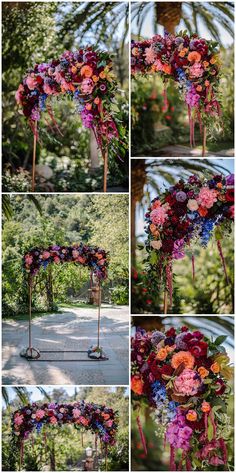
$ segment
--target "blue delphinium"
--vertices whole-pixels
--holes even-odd
[[[152,390],[152,395],[153,399],[157,406],[158,407],[159,405],[164,403],[166,399],[166,389],[164,385],[159,381],[155,381],[151,386]]]

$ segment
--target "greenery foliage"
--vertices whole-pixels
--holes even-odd
[[[18,195],[10,198],[13,214],[13,219],[4,221],[3,230],[3,317],[18,316],[27,312],[28,303],[27,282],[22,270],[22,256],[27,250],[36,246],[47,247],[51,244],[64,244],[68,245],[82,241],[85,244],[98,245],[110,252],[109,280],[104,284],[104,291],[109,291],[110,286],[115,291],[114,302],[124,304],[128,303],[128,196],[124,195],[39,196],[38,201],[42,210],[41,215],[27,197]],[[69,264],[67,265],[52,265],[53,297],[53,306],[50,294],[48,293],[49,275],[48,270],[40,272],[35,279],[35,285],[33,293],[33,311],[42,312],[55,310],[58,304],[74,301],[81,295],[83,300],[87,298],[89,275],[87,269]]]

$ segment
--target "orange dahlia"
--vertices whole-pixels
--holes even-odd
[[[136,375],[132,377],[131,382],[131,388],[133,392],[139,395],[141,395],[143,392],[143,383],[142,379],[138,376],[137,377]]]
[[[179,352],[174,354],[171,361],[171,366],[175,369],[176,369],[183,363],[185,368],[192,369],[194,366],[194,362],[195,360],[191,353],[187,351],[181,351]]]

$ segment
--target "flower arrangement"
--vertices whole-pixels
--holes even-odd
[[[198,121],[202,134],[202,123],[204,123],[204,141],[203,145],[205,146],[205,126],[215,117],[220,115],[220,106],[216,97],[218,92],[220,64],[218,43],[201,38],[194,34],[189,37],[185,31],[175,35],[167,34],[163,37],[157,34],[149,40],[141,41],[133,41],[131,45],[131,72],[134,76],[138,73],[145,74],[160,73],[165,85],[171,79],[177,82],[180,93],[183,95],[184,100],[188,107],[190,130],[190,146],[195,145],[194,134],[195,121]],[[167,95],[165,90],[164,108],[168,109]]]
[[[34,123],[40,120],[41,113],[47,111],[56,126],[55,120],[53,116],[51,107],[48,103],[48,98],[57,97],[62,94],[71,96],[75,103],[77,112],[80,113],[84,127],[93,129],[99,148],[102,150],[107,147],[109,140],[118,139],[118,131],[113,116],[112,107],[112,103],[117,86],[114,74],[112,70],[112,62],[108,53],[88,46],[84,49],[80,49],[74,52],[70,51],[66,51],[61,55],[59,59],[54,59],[46,63],[36,64],[28,72],[19,86],[16,95],[16,101],[25,117],[28,119],[32,129],[34,130]]]
[[[104,250],[98,247],[92,247],[81,243],[73,246],[68,246],[52,245],[45,249],[39,248],[33,248],[26,253],[23,258],[23,266],[25,271],[32,277],[38,274],[41,267],[45,269],[50,263],[60,264],[69,262],[86,266],[101,280],[107,279],[107,272],[109,257],[108,253]]]
[[[148,278],[151,284],[164,286],[164,290],[169,293],[170,305],[172,305],[172,271],[173,261],[184,258],[186,251],[190,251],[192,255],[193,277],[195,277],[194,248],[198,240],[202,246],[206,247],[210,239],[214,236],[216,240],[226,279],[228,281],[225,263],[221,245],[222,238],[231,232],[232,223],[234,216],[234,175],[229,175],[225,177],[217,174],[210,179],[205,178],[201,179],[195,175],[191,175],[186,182],[182,179],[153,200],[150,207],[145,215],[147,239],[145,242],[147,254],[147,268]]]
[[[36,429],[39,434],[45,425],[54,425],[61,426],[65,424],[73,424],[75,428],[80,429],[91,430],[98,435],[102,442],[109,445],[114,445],[116,441],[115,439],[118,426],[118,413],[105,406],[92,403],[85,403],[85,401],[81,401],[69,404],[46,403],[42,405],[35,403],[21,408],[14,412],[12,416],[12,429],[15,436],[21,440],[26,440],[32,432]]]
[[[154,410],[153,416],[157,425],[157,435],[163,437],[170,446],[170,471],[195,469],[199,470],[218,466],[227,465],[227,452],[226,441],[230,433],[230,422],[226,412],[230,390],[229,381],[233,374],[233,369],[229,365],[229,358],[222,344],[227,337],[222,335],[212,341],[199,331],[193,331],[184,326],[179,329],[171,328],[164,332],[158,331],[147,332],[143,329],[138,329],[131,342],[131,382],[132,396],[136,409],[143,402]],[[144,449],[147,453],[146,444],[139,417],[136,417]],[[179,465],[176,467],[176,455],[177,449],[181,449],[182,453]]]

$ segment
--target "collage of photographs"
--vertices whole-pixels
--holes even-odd
[[[47,0],[1,1],[2,51],[2,112],[1,243],[2,266],[1,281],[1,378],[1,472],[106,471],[121,472],[234,471],[234,365],[235,361],[234,340],[234,243],[234,64],[235,2],[216,1]]]

